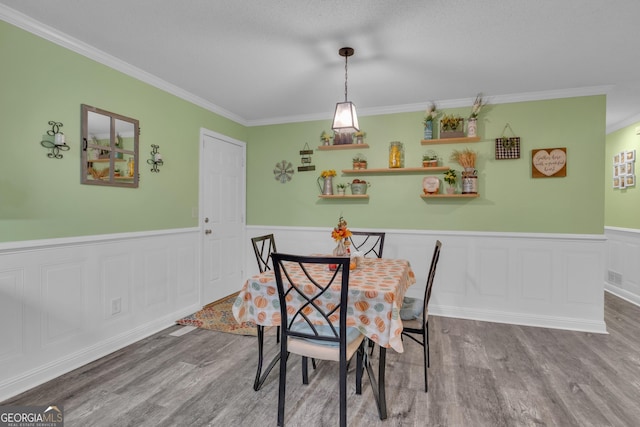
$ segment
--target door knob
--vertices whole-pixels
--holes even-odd
[[[209,222],[209,218],[207,216],[204,220],[205,223],[208,223]]]
[[[207,234],[207,235],[212,233],[212,230],[208,229],[206,231],[205,229],[205,234]]]

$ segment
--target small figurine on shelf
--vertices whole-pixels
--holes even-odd
[[[367,134],[363,131],[359,131],[361,130],[358,131],[354,133],[354,137],[356,138],[356,144],[364,144],[364,138],[366,135]]]

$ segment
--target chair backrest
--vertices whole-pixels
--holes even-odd
[[[437,240],[435,246],[428,275],[425,290],[423,314],[424,312],[423,318],[426,323],[428,315],[428,304],[431,297],[432,288],[436,271],[437,264],[439,259],[440,252],[442,244],[439,240]]]
[[[262,273],[267,270],[271,270],[271,266],[270,261],[272,252],[277,252],[275,243],[274,234],[269,234],[261,236],[255,237],[251,239],[254,251],[258,265],[260,273]]]
[[[272,255],[281,311],[281,321],[282,341],[286,340],[288,336],[336,343],[340,345],[340,350],[346,351],[347,320],[347,302],[350,258],[346,257],[317,257],[275,253]],[[340,292],[335,292],[335,286],[340,286]],[[336,270],[330,270],[334,265]]]
[[[385,236],[384,232],[353,231],[352,231],[352,235],[349,238],[354,249],[363,253],[365,257],[368,255],[374,255],[378,258],[382,258]]]

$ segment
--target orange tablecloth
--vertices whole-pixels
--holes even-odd
[[[403,352],[401,333],[403,328],[399,313],[406,290],[415,282],[415,277],[408,261],[399,259],[391,259],[365,258],[360,267],[350,272],[349,280],[348,323],[357,327],[365,335],[383,347]],[[252,321],[263,326],[277,326],[281,324],[280,308],[275,277],[273,271],[266,271],[247,280],[233,305],[233,314],[238,322]],[[333,274],[323,266],[316,266],[315,274]],[[302,272],[295,279],[303,278]]]

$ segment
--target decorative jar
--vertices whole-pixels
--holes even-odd
[[[389,152],[389,168],[400,168],[404,167],[404,148],[402,143],[398,141],[394,141],[390,143]]]

